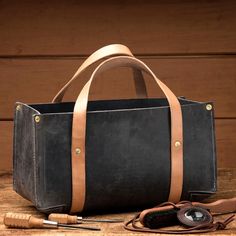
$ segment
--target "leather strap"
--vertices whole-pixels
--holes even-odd
[[[72,132],[72,147],[71,151],[72,159],[72,197],[71,212],[80,212],[83,210],[85,199],[86,182],[85,177],[85,152],[86,124],[86,118],[88,98],[90,87],[93,80],[98,74],[105,70],[120,66],[130,67],[145,71],[147,74],[151,75],[162,90],[167,98],[170,106],[171,118],[171,176],[170,199],[175,202],[178,202],[181,196],[183,183],[183,127],[181,106],[177,98],[167,86],[159,80],[146,64],[136,58],[125,56],[119,56],[108,59],[99,65],[93,73],[89,81],[85,84],[76,101],[74,108]]]
[[[227,218],[222,222],[211,222],[203,224],[193,227],[185,229],[176,230],[166,229],[152,229],[142,226],[138,223],[144,224],[144,219],[147,214],[158,211],[167,212],[172,209],[176,208],[180,209],[186,205],[191,206],[196,206],[211,210],[211,212],[224,214],[229,213],[236,212],[236,198],[229,199],[223,199],[210,203],[191,202],[185,201],[180,202],[177,204],[170,202],[166,202],[161,204],[156,207],[142,211],[142,212],[134,216],[134,218],[128,221],[124,224],[124,228],[131,231],[142,232],[156,233],[175,234],[185,234],[200,233],[213,232],[217,230],[221,230],[226,228],[226,226],[234,220],[234,215],[232,215]],[[163,214],[167,220],[169,219]]]
[[[221,199],[211,203],[206,203],[194,202],[190,203],[194,206],[201,207],[210,210],[214,213],[219,213],[223,214],[227,213],[236,212],[236,196],[235,198],[227,199]],[[186,200],[175,205],[170,202],[164,203],[156,207],[144,210],[140,213],[139,220],[142,224],[144,223],[144,219],[145,215],[149,214],[149,213],[161,211],[163,212],[168,211],[174,208],[175,206],[179,208],[180,207],[184,205],[186,203],[188,203]]]
[[[235,215],[232,215],[227,218],[223,221],[219,221],[210,223],[202,224],[194,227],[183,229],[178,230],[164,229],[151,229],[141,226],[138,225],[138,219],[139,215],[136,215],[134,218],[124,224],[124,229],[131,231],[147,233],[169,234],[196,234],[205,233],[214,232],[218,230],[222,230],[226,228],[226,226],[235,220]],[[131,225],[131,226],[128,225],[132,224]]]
[[[229,224],[235,220],[235,215],[232,215],[227,218],[222,222],[220,221],[203,224],[193,227],[184,229],[176,230],[178,229],[173,230],[169,229],[151,229],[139,225],[139,215],[136,215],[134,218],[124,223],[124,229],[131,231],[149,233],[168,234],[198,234],[203,233],[214,232],[218,230],[222,230],[226,228],[228,224]]]
[[[93,64],[104,58],[109,57],[116,55],[125,55],[133,57],[133,55],[128,47],[125,46],[121,44],[114,44],[103,47],[96,51],[87,58],[79,68],[73,76],[63,87],[56,95],[51,102],[55,103],[57,102],[61,102],[67,89],[71,86],[72,82],[77,79],[82,72]],[[140,70],[138,70],[134,69],[133,72],[136,91],[137,96],[141,98],[147,97],[147,91],[144,78]]]
[[[196,206],[208,209],[215,213],[223,213],[236,212],[236,197],[229,199],[221,199],[211,203],[204,203],[194,202],[192,203],[195,207]]]

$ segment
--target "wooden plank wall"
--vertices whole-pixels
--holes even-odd
[[[81,1],[72,0],[52,1],[32,1],[0,0],[0,143],[0,170],[10,170],[12,166],[12,143],[13,111],[15,101],[32,102],[49,102],[57,92],[73,74],[84,59],[95,50],[107,44],[116,43],[122,43],[130,47],[136,56],[144,60],[163,81],[179,96],[183,95],[194,100],[205,101],[213,101],[215,105],[217,149],[219,167],[236,167],[236,105],[236,1],[232,0],[199,1],[189,0],[152,0]],[[94,83],[91,94],[91,99],[129,98],[135,96],[131,75],[129,71],[121,69],[106,73]],[[66,95],[66,100],[71,100],[75,98],[84,82],[92,71],[85,73],[74,85]],[[149,78],[146,78],[150,97],[161,96],[160,92]]]

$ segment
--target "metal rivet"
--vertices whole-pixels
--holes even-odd
[[[17,105],[16,108],[17,112],[18,111],[21,109],[21,105]]]
[[[175,147],[178,147],[182,144],[178,141],[175,142]]]
[[[206,109],[210,111],[211,109],[212,111],[212,105],[211,104],[207,104],[206,107]]]
[[[35,116],[35,121],[36,123],[40,122],[40,117],[39,116]]]
[[[75,149],[76,155],[79,155],[81,153],[81,149],[79,148],[77,148]]]

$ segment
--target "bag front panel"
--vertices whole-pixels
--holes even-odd
[[[87,117],[89,122],[87,129],[88,135],[86,138],[86,176],[87,179],[86,186],[87,193],[85,205],[85,210],[99,209],[98,210],[117,208],[118,209],[140,207],[154,204],[158,201],[167,199],[169,191],[170,169],[170,144],[169,113],[168,108],[155,109],[151,108],[147,109],[107,112],[102,114],[97,113]]]
[[[170,177],[170,119],[168,107],[111,111],[89,111],[87,117],[86,150],[86,195],[85,210],[121,209],[128,207],[137,207],[152,206],[167,200],[168,196]],[[69,211],[71,199],[71,160],[70,155],[72,114],[48,114],[42,115],[42,122],[37,126],[38,150],[38,164],[40,168],[38,181],[39,195],[41,200],[38,206],[42,211]],[[182,106],[184,122],[184,182],[183,195],[184,199],[189,198],[194,194],[203,195],[216,191],[216,179],[213,120],[213,114],[205,109],[206,104],[195,104]]]

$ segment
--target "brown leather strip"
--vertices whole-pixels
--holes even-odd
[[[53,103],[60,102],[61,102],[67,89],[71,86],[72,82],[77,79],[82,72],[89,67],[100,60],[109,57],[116,55],[122,55],[133,56],[129,48],[124,45],[120,44],[112,44],[107,46],[106,46],[99,49],[89,56],[79,68],[73,76],[63,87],[56,95],[53,99],[52,101]],[[136,70],[133,70],[135,86],[137,96],[141,98],[143,97],[147,97],[147,91],[144,79],[142,73],[138,70],[134,69]]]
[[[202,207],[210,210],[215,213],[223,213],[236,212],[236,197],[229,199],[221,199],[211,203],[205,203],[193,202],[193,205],[200,207]]]
[[[96,68],[88,82],[86,83],[78,97],[75,104],[73,117],[72,138],[72,147],[71,151],[72,155],[72,201],[71,212],[79,212],[83,210],[85,199],[86,182],[85,179],[85,149],[86,127],[86,118],[88,98],[90,87],[93,80],[98,74],[105,70],[120,66],[127,66],[144,71],[153,77],[156,82],[160,87],[166,96],[170,106],[171,118],[171,188],[170,190],[171,196],[175,202],[178,202],[181,196],[183,181],[183,154],[182,113],[180,104],[177,98],[167,86],[159,80],[146,64],[136,58],[125,56],[119,56],[108,59],[102,63]],[[80,154],[76,154],[76,150],[80,150]]]
[[[124,223],[124,228],[127,230],[139,232],[151,233],[168,234],[194,234],[198,233],[198,234],[202,233],[213,232],[217,230],[222,230],[226,228],[226,226],[235,220],[235,215],[232,215],[227,218],[223,221],[219,222],[220,221],[215,222],[211,222],[188,228],[180,229],[176,229],[172,230],[167,228],[168,229],[152,229],[145,227],[139,225],[139,215],[138,213],[135,217],[128,221]]]
[[[225,213],[236,212],[236,196],[235,198],[227,199],[221,199],[211,203],[206,203],[194,202],[190,203],[194,206],[200,207],[211,210],[212,213]],[[144,218],[146,214],[159,211],[167,211],[173,209],[174,207],[175,206],[179,208],[185,204],[185,202],[181,202],[175,205],[168,204],[168,202],[161,204],[156,207],[144,210],[140,213],[139,217],[139,221],[143,224]]]

